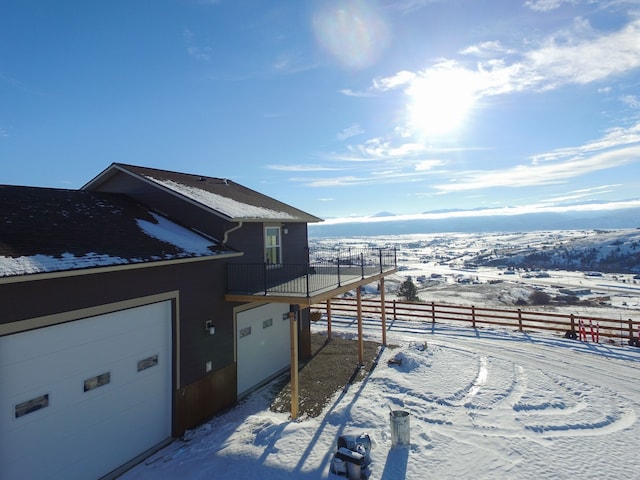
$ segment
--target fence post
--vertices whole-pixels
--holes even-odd
[[[518,313],[519,331],[522,332],[523,330],[522,313],[522,311],[519,307],[518,309]]]
[[[337,262],[337,281],[338,287],[341,287],[341,283],[340,264],[340,253],[338,253]]]
[[[364,255],[361,251],[360,256],[361,275],[362,280],[363,279],[365,278],[364,265]]]
[[[570,319],[571,331],[574,332],[575,332],[575,318],[573,313],[570,314]]]
[[[397,320],[397,309],[396,311],[397,305],[397,301],[395,300],[393,300],[393,316],[394,320]]]
[[[385,290],[385,277],[383,276],[380,280],[380,291],[381,297],[380,301],[381,311],[382,335],[382,343],[385,348],[387,346],[386,331],[386,313]]]
[[[472,305],[471,309],[472,311],[472,325],[475,330],[476,327],[475,308],[476,307]]]
[[[634,340],[633,323],[632,319],[630,318],[629,317],[628,322],[629,338],[632,342]]]
[[[436,322],[435,317],[435,302],[432,301],[431,303],[432,317],[432,323],[434,323]]]
[[[266,262],[264,262],[263,265],[263,279],[264,293],[265,297],[268,293],[267,277],[268,273],[268,266]]]
[[[383,273],[383,259],[382,248],[380,248],[379,251],[379,259],[380,273]]]
[[[332,335],[331,328],[331,299],[327,299],[329,300],[326,300],[326,304],[327,324],[327,339],[331,339]]]

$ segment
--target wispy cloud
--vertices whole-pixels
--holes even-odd
[[[390,140],[380,137],[368,139],[365,143],[354,145],[349,145],[348,148],[352,155],[342,158],[343,160],[356,161],[365,161],[398,158],[404,158],[408,156],[414,156],[423,154],[429,151],[429,147],[423,144],[415,142],[410,142],[395,144]]]
[[[366,163],[373,164],[392,161],[401,162],[413,166],[421,162],[445,162],[440,158],[433,160],[433,156],[440,156],[444,154],[452,154],[464,152],[490,150],[486,147],[448,146],[436,146],[408,140],[404,138],[395,138],[375,137],[358,144],[349,144],[344,152],[335,152],[328,155],[329,160],[351,163],[362,164]]]
[[[604,79],[611,76],[631,71],[640,67],[640,20],[634,20],[619,31],[598,35],[586,21],[577,21],[575,34],[558,39],[551,37],[540,48],[527,52],[523,64],[526,72],[524,78],[539,79],[538,86],[544,89],[554,88],[571,83],[586,84]]]
[[[538,154],[531,157],[532,164],[536,164],[549,161],[555,161],[564,158],[580,156],[593,152],[629,145],[640,143],[640,122],[628,128],[619,127],[611,129],[601,138],[587,143],[583,145],[556,149],[549,152]]]
[[[555,33],[526,50],[519,52],[496,41],[488,41],[467,47],[461,51],[464,55],[481,57],[480,61],[468,66],[455,59],[442,59],[427,69],[416,72],[402,70],[390,76],[373,79],[369,92],[384,92],[399,88],[410,89],[412,84],[429,78],[434,75],[449,72],[465,78],[465,87],[478,98],[524,91],[546,91],[572,84],[588,84],[640,68],[640,19],[635,19],[617,31],[601,33],[593,29],[587,20],[577,19],[571,29]],[[505,54],[509,54],[510,62],[505,59]],[[491,53],[498,56],[486,58]]]
[[[463,55],[490,56],[497,54],[513,54],[517,53],[517,50],[505,47],[498,41],[487,41],[474,45],[469,46],[459,51],[459,53]]]
[[[528,0],[524,2],[525,6],[535,11],[543,12],[547,12],[559,8],[564,4],[573,4],[577,3],[576,0]]]
[[[277,57],[276,60],[272,62],[271,66],[272,70],[279,74],[294,74],[304,72],[315,69],[318,65],[306,62],[305,58],[301,53],[293,52],[288,52],[284,53],[280,53]]]
[[[553,196],[551,199],[543,203],[548,203],[553,204],[562,203],[579,200],[579,199],[590,198],[592,199],[596,196],[615,191],[618,187],[623,186],[620,184],[614,184],[610,185],[603,185],[590,188],[574,190],[565,194]]]
[[[640,161],[640,145],[628,147],[602,152],[586,157],[575,157],[565,161],[555,162],[534,163],[527,165],[518,165],[510,168],[498,170],[474,171],[461,172],[449,183],[434,185],[437,190],[450,193],[471,190],[489,189],[499,187],[526,187],[566,183],[570,179],[598,171],[622,166]]]
[[[620,98],[620,99],[623,103],[632,108],[640,108],[640,98],[636,95],[625,95]]]
[[[394,89],[398,87],[406,85],[413,81],[417,77],[416,73],[404,70],[389,77],[376,79],[373,80],[373,90],[384,91]]]
[[[294,179],[310,187],[324,188],[329,187],[339,187],[359,185],[368,183],[367,179],[353,175],[351,176],[344,176],[327,178],[317,179]]]
[[[370,91],[360,91],[349,89],[340,89],[339,92],[340,93],[346,96],[355,97],[370,97],[374,96],[374,93]]]
[[[413,12],[422,8],[430,4],[444,2],[448,0],[387,0],[385,7],[391,9],[396,10],[406,14]]]
[[[364,131],[357,123],[351,126],[344,129],[336,135],[339,140],[344,140],[364,133]]]
[[[281,171],[296,172],[310,172],[333,171],[338,171],[342,169],[338,167],[333,167],[320,165],[304,164],[272,164],[265,167],[271,170]]]
[[[339,187],[349,187],[371,185],[378,185],[414,182],[418,181],[420,177],[416,175],[416,172],[408,172],[393,170],[373,171],[368,174],[356,175],[349,175],[333,177],[312,179],[306,178],[291,179],[303,183],[306,187],[316,188]]]
[[[389,139],[373,138],[361,144],[348,146],[346,153],[332,156],[334,160],[358,164],[358,176],[343,176],[330,179],[313,180],[303,179],[311,187],[346,186],[361,184],[404,182],[413,179],[432,177],[433,187],[437,192],[446,193],[489,189],[499,187],[513,188],[564,184],[575,178],[591,173],[640,162],[640,122],[630,127],[609,129],[602,137],[579,146],[562,148],[531,156],[527,162],[507,168],[487,170],[470,170],[458,172],[446,170],[449,160],[438,155],[438,150],[420,143],[411,142],[396,144]],[[363,168],[361,164],[368,164],[368,170]],[[446,176],[451,180],[441,181]]]
[[[415,171],[431,171],[438,167],[444,166],[446,162],[444,160],[436,159],[431,159],[429,160],[422,160],[418,162],[415,166]]]
[[[195,34],[191,30],[187,29],[183,33],[183,38],[185,39],[187,51],[189,55],[199,60],[204,61],[211,61],[211,56],[212,50],[209,46],[204,46],[204,47],[196,45],[197,42]]]

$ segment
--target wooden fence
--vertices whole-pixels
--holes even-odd
[[[602,341],[607,339],[611,342],[619,341],[640,346],[640,322],[630,318],[616,319],[588,316],[580,314],[569,314],[523,309],[508,309],[429,303],[422,303],[394,300],[385,302],[385,311],[387,319],[427,322],[463,323],[475,328],[485,325],[516,329],[520,331],[550,331],[579,336],[581,323],[588,341],[595,341],[597,337]],[[325,304],[314,305],[311,310],[327,313],[328,307],[333,315],[357,316],[357,300],[350,298],[333,298]],[[361,309],[363,317],[372,318],[382,318],[382,305],[380,299],[361,299]]]

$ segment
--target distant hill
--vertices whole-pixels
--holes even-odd
[[[640,273],[640,229],[590,229],[588,230],[567,230],[553,234],[542,230],[537,238],[528,237],[538,233],[517,233],[513,234],[526,236],[528,240],[523,243],[512,243],[507,246],[498,244],[493,248],[483,250],[466,262],[471,265],[496,266],[505,266],[540,270],[553,269],[574,270],[588,272],[595,272],[594,275],[602,275],[598,272],[623,273]],[[510,234],[503,234],[504,238]]]
[[[310,237],[337,237],[395,235],[425,233],[460,232],[471,233],[552,230],[619,229],[640,228],[640,207],[612,210],[574,211],[559,213],[531,213],[515,215],[473,215],[471,210],[469,216],[462,216],[434,219],[399,220],[387,213],[377,215],[371,222],[357,222],[334,224],[309,224],[309,233]],[[380,216],[389,216],[389,220],[380,220]]]

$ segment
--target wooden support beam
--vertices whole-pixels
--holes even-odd
[[[326,306],[327,326],[327,339],[331,339],[332,334],[331,329],[331,299],[327,299],[326,302]]]
[[[298,327],[297,316],[295,312],[289,312],[290,326],[290,338],[291,360],[291,416],[292,420],[297,419],[299,407],[299,391],[298,384],[299,386],[298,357]]]
[[[361,289],[359,286],[356,291],[357,305],[357,318],[358,340],[358,361],[359,365],[363,365],[364,361],[363,336],[362,313],[362,298]]]
[[[380,280],[381,309],[382,336],[382,342],[383,346],[387,347],[387,343],[386,332],[387,332],[386,325],[386,318],[385,295],[385,279],[383,276]]]

